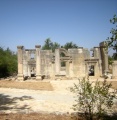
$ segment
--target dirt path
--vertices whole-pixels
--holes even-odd
[[[52,112],[61,113],[65,113],[69,112],[70,113],[74,111],[71,108],[74,102],[74,97],[73,93],[70,92],[69,87],[73,86],[73,83],[78,81],[75,80],[73,81],[62,80],[64,81],[50,81],[51,84],[54,90],[52,91],[48,91],[34,90],[18,89],[4,88],[0,88],[0,98],[1,102],[0,111],[2,112],[9,113],[13,112],[12,113],[22,112],[20,113],[40,112]]]

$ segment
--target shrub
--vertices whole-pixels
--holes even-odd
[[[110,111],[113,104],[113,99],[116,98],[116,90],[110,91],[110,89],[112,85],[110,82],[109,85],[105,79],[103,82],[99,82],[98,79],[95,83],[88,81],[90,80],[83,79],[81,81],[80,79],[78,84],[74,84],[74,87],[70,88],[72,89],[70,90],[76,94],[76,101],[75,99],[76,104],[73,105],[73,107],[74,111],[83,113],[84,114],[84,118],[87,120],[93,120],[93,119],[95,115],[97,119],[101,119],[105,113],[106,114],[108,111],[109,109]]]

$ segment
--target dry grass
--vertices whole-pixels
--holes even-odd
[[[7,88],[11,88],[22,89],[37,90],[45,90],[52,91],[53,89],[53,88],[50,83],[51,82],[24,82],[14,81],[0,80],[0,87]]]
[[[61,114],[63,115],[59,114],[58,115],[53,113],[54,114],[50,113],[52,114],[42,113],[38,113],[24,114],[14,114],[10,113],[12,114],[0,114],[0,120],[75,120],[70,116],[72,115],[66,114]]]
[[[117,89],[117,81],[112,81],[111,84],[112,82],[112,87],[113,89]],[[107,82],[110,83],[110,82],[111,81]]]
[[[110,84],[112,84],[111,88],[117,90],[117,81],[107,81],[108,84],[112,83]],[[102,83],[102,82],[101,81],[101,83]]]

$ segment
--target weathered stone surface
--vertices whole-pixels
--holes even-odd
[[[89,73],[92,66],[93,66],[93,70],[94,74],[90,77],[99,77],[103,74],[108,71],[108,55],[106,51],[105,50],[105,44],[106,43],[102,42],[99,47],[95,47],[92,49],[93,55],[94,56],[90,56],[90,51],[87,49],[82,47],[71,49],[66,50],[63,48],[56,49],[54,53],[52,53],[52,50],[41,50],[41,46],[36,44],[35,49],[24,49],[24,47],[22,46],[18,46],[18,78],[19,80],[23,80],[23,76],[26,77],[30,78],[32,77],[36,77],[37,80],[45,79],[49,79],[49,78],[53,79],[57,79],[68,78],[66,79],[88,77],[90,76],[90,73]],[[113,76],[115,76],[115,73],[113,73]]]
[[[18,54],[18,80],[23,80],[23,48],[25,47],[21,46],[17,46]]]
[[[113,79],[117,79],[117,61],[114,61],[112,65],[112,77]]]

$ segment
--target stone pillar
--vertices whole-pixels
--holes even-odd
[[[87,62],[85,62],[85,77],[88,78],[89,76],[89,66]]]
[[[103,74],[107,74],[108,72],[108,49],[107,51],[106,47],[105,43],[106,44],[105,42],[101,42],[100,45],[100,51],[102,62],[102,68]]]
[[[39,45],[37,45],[35,46],[36,50],[36,80],[41,80],[42,79],[41,76],[41,57],[40,50],[41,46]]]
[[[27,60],[28,62],[31,58],[31,53],[29,49],[27,52]],[[27,67],[28,71],[28,76],[31,77],[30,67],[29,63]]]
[[[69,61],[67,61],[66,64],[66,77],[69,77],[69,70],[70,64],[69,66]]]
[[[24,80],[23,75],[23,46],[17,46],[18,56],[18,77],[17,75],[18,78],[16,79],[20,80]]]
[[[24,72],[22,73],[24,73],[24,77],[27,76],[28,76],[28,52],[29,51],[25,50],[25,54],[23,62],[23,68]]]
[[[74,77],[73,68],[73,63],[71,61],[69,64],[69,73],[70,77]]]
[[[105,72],[109,73],[108,72],[108,54],[106,50],[105,55]]]
[[[54,79],[55,77],[55,63],[53,61],[51,65],[52,66],[51,69],[52,73],[51,71],[51,78]]]
[[[112,77],[113,79],[117,79],[117,61],[114,61],[112,65]]]
[[[29,51],[27,49],[26,53],[26,57],[27,67],[27,76],[28,74],[28,67],[29,55]]]
[[[59,49],[55,49],[55,67],[56,75],[59,75],[60,73],[60,53]]]
[[[99,58],[99,47],[94,47],[94,58]]]
[[[98,60],[94,65],[94,71],[95,77],[100,77],[99,64]]]
[[[31,77],[30,66],[29,64],[28,67],[28,76]]]

